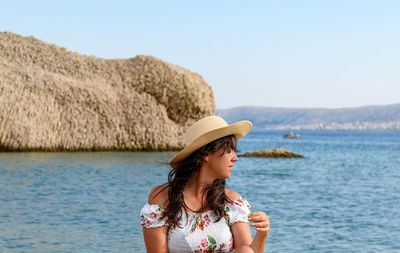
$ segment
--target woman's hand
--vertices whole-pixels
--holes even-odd
[[[251,213],[248,217],[249,221],[253,221],[252,222],[251,226],[256,228],[257,233],[268,235],[268,234],[270,230],[270,223],[269,218],[264,212],[260,211],[258,211]]]

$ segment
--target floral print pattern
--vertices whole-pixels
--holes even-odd
[[[161,220],[163,218],[164,212],[164,207],[160,205],[152,205],[155,206],[154,210],[152,210],[146,214],[142,213],[140,217],[141,217],[141,225],[144,227],[149,228],[153,227],[154,224],[158,225],[157,221]],[[147,217],[144,216],[146,215]]]
[[[218,248],[217,245],[217,241],[212,236],[208,235],[207,238],[202,239],[201,243],[198,246],[199,249],[195,250],[194,249],[194,253],[202,253],[221,252],[231,252],[233,249],[233,238],[231,237],[229,242],[229,246],[228,246],[224,243],[219,244]]]
[[[200,229],[202,231],[209,225],[211,221],[209,215],[207,214],[203,215],[195,214],[190,214],[194,216],[194,218],[190,218],[190,222],[188,223],[192,223],[191,229],[190,229],[189,233],[192,233],[196,231],[196,229]]]
[[[203,238],[201,242],[198,246],[199,249],[194,251],[196,253],[211,252],[215,252],[216,246],[217,248],[217,244],[216,239],[209,235],[208,234],[207,238]]]
[[[250,211],[250,206],[246,200],[240,198],[231,203],[227,204],[224,209],[224,218],[218,221],[212,211],[209,211],[198,214],[188,213],[183,214],[180,221],[180,227],[168,230],[168,246],[169,252],[193,252],[197,253],[218,252],[232,252],[234,243],[230,226],[237,222],[248,222],[247,218]],[[166,225],[166,219],[162,218],[164,213],[164,206],[146,204],[141,211],[141,223],[143,227],[148,228],[160,227]]]

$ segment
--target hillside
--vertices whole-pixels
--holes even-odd
[[[256,129],[324,129],[363,130],[400,130],[400,104],[392,104],[394,105],[376,106],[370,106],[350,108],[332,109],[323,109],[313,108],[309,109],[299,108],[282,108],[260,107],[240,107],[228,109],[217,109],[217,114],[225,119],[229,122],[233,122],[245,119],[252,121]]]

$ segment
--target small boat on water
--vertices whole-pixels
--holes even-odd
[[[290,138],[292,139],[296,138],[300,138],[300,134],[295,134],[292,132],[290,132],[286,134],[282,137],[286,138]]]

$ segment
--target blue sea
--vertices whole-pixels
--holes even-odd
[[[239,158],[228,182],[228,186],[250,202],[253,211],[262,210],[270,216],[271,228],[265,252],[400,252],[400,132],[334,131],[299,131],[301,139],[283,139],[283,131],[253,131],[238,142],[239,153],[267,148],[281,147],[305,156],[305,159],[285,159]],[[173,152],[86,152],[80,153],[0,153],[0,252],[145,252],[139,216],[140,209],[146,202],[149,191],[155,185],[165,183],[169,169],[165,163],[173,156]]]

